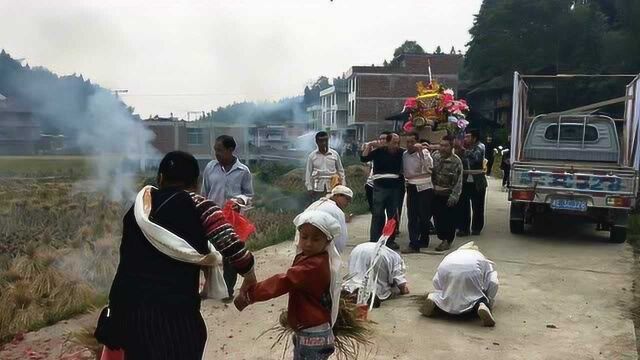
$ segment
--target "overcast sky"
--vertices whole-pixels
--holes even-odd
[[[99,0],[0,0],[0,48],[4,48],[15,58],[24,58],[31,66],[44,66],[60,74],[82,73],[86,77],[110,89],[129,89],[124,100],[145,118],[151,114],[186,116],[187,111],[207,111],[235,101],[252,100],[270,100],[301,94],[305,85],[320,75],[339,76],[353,65],[381,64],[384,59],[390,60],[394,49],[406,40],[416,40],[427,51],[433,51],[438,44],[447,53],[452,46],[463,51],[470,38],[468,33],[482,0],[276,0],[272,1],[258,0]]]

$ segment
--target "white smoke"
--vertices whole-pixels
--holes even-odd
[[[154,136],[153,132],[145,128],[141,120],[135,118],[126,105],[108,90],[84,81],[83,77],[64,77],[57,80],[45,70],[29,71],[23,68],[21,72],[9,73],[9,79],[23,101],[27,101],[35,119],[40,122],[42,129],[56,129],[65,135],[66,153],[86,155],[93,173],[90,180],[77,184],[75,191],[97,191],[105,193],[113,201],[131,200],[137,191],[135,181],[140,169],[140,161],[146,157],[157,157],[156,151],[151,144]],[[45,74],[39,77],[33,74]]]
[[[315,142],[315,135],[318,131],[309,131],[304,134],[300,136],[296,139],[295,146],[297,150],[303,150],[309,152],[315,150],[317,146]],[[339,153],[343,150],[344,144],[343,138],[338,135],[331,135],[329,139],[329,147],[339,152]]]
[[[94,178],[92,183],[97,190],[106,192],[111,199],[116,201],[125,200],[131,200],[136,194],[136,186],[135,181],[141,162],[147,157],[157,157],[155,148],[150,145],[154,135],[151,131],[145,128],[142,122],[135,119],[116,97],[106,91],[99,91],[89,97],[86,114],[86,120],[90,122],[91,126],[83,126],[77,129],[77,145],[86,153],[92,156],[92,166]]]

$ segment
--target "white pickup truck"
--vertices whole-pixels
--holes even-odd
[[[598,229],[610,231],[610,242],[622,243],[626,240],[629,213],[635,207],[638,196],[638,178],[640,166],[640,155],[638,150],[640,146],[640,85],[638,76],[627,86],[625,96],[558,113],[529,116],[527,105],[528,86],[525,80],[530,77],[514,73],[514,87],[511,140],[511,185],[509,190],[510,210],[510,232],[523,233],[527,224],[532,224],[540,213],[551,212],[562,213],[586,218],[598,224]],[[624,103],[625,113],[623,120],[601,115],[594,115],[595,109],[616,103]]]

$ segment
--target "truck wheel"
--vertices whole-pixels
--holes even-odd
[[[524,228],[525,224],[524,217],[524,212],[523,207],[519,205],[512,202],[510,206],[510,219],[509,217],[510,232],[513,234],[520,234],[524,233]]]
[[[626,240],[627,233],[627,229],[626,227],[618,226],[612,226],[610,230],[610,236],[609,241],[613,243],[624,243]]]
[[[524,233],[524,220],[510,220],[510,232],[513,234],[520,234]]]

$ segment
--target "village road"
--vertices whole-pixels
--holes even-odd
[[[608,233],[597,233],[594,226],[556,217],[548,219],[523,235],[515,236],[508,232],[508,202],[497,181],[491,180],[487,203],[487,224],[483,235],[456,239],[455,246],[473,239],[484,254],[495,262],[499,273],[500,287],[494,312],[497,323],[496,328],[482,328],[478,320],[431,319],[421,316],[418,311],[417,297],[431,290],[434,271],[444,255],[417,254],[403,255],[407,265],[409,283],[412,295],[388,301],[369,315],[376,323],[375,346],[368,355],[362,354],[363,359],[637,359],[634,327],[630,314],[632,294],[632,272],[636,271],[630,244],[607,244]],[[270,348],[274,340],[268,336],[258,337],[261,333],[275,324],[279,313],[286,305],[286,296],[275,301],[251,306],[240,314],[234,308],[215,301],[206,301],[202,308],[209,332],[206,359],[281,359],[282,347]],[[259,279],[285,270],[293,258],[291,243],[285,243],[257,252]],[[356,245],[367,240],[370,216],[359,216],[349,224],[350,240],[349,251]],[[401,246],[407,246],[405,218],[399,241]],[[284,358],[292,358],[289,350]],[[432,247],[439,243],[434,238]]]

